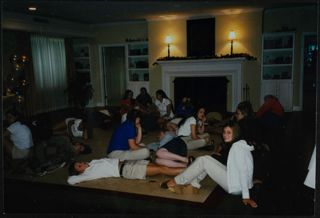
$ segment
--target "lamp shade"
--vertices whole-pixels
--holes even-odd
[[[168,35],[167,37],[166,35],[165,42],[165,43],[169,44],[172,43],[172,37]]]
[[[235,33],[236,32],[233,31],[229,32],[229,38],[230,40],[234,40],[236,37]]]

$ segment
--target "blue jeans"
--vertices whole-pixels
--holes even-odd
[[[154,142],[147,145],[146,146],[148,149],[156,151],[161,147],[164,145],[168,142],[172,140],[175,136],[175,135],[169,132],[168,132],[166,133],[165,133],[164,137],[159,141],[161,142]]]

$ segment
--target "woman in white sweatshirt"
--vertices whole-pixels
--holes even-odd
[[[228,122],[223,129],[223,138],[224,142],[220,153],[215,153],[211,156],[207,155],[198,157],[191,165],[180,174],[167,182],[161,185],[161,187],[166,188],[173,191],[181,185],[191,184],[194,188],[199,188],[202,186],[198,183],[204,179],[207,175],[223,188],[226,192],[237,195],[242,193],[243,203],[252,207],[257,207],[256,202],[249,198],[249,189],[253,187],[252,179],[253,171],[253,159],[251,153],[254,149],[253,146],[248,145],[244,140],[237,140],[239,133],[239,126],[233,122]]]

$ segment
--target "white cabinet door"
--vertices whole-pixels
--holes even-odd
[[[264,102],[264,96],[267,95],[271,95],[269,94],[276,96],[277,96],[278,82],[275,80],[272,80],[268,81],[264,81],[262,82],[261,91],[261,106]]]
[[[264,81],[262,82],[261,95],[261,104],[263,104],[264,100],[264,96],[270,94],[276,96],[279,100],[280,102],[283,106],[285,111],[292,111],[292,81],[290,80],[271,80],[269,81]]]
[[[278,87],[277,96],[279,100],[283,106],[285,111],[292,111],[292,82],[290,79],[289,81],[283,80],[279,80],[278,83]]]

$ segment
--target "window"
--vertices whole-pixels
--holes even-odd
[[[66,63],[66,57],[65,50],[64,39],[60,38],[53,38],[34,35],[31,38],[32,57],[34,73],[35,87],[37,99],[36,106],[38,112],[43,112],[55,110],[63,108],[67,106],[67,98],[64,92],[67,86]]]
[[[205,19],[189,20],[187,22],[187,55],[190,56],[202,57],[203,56],[213,56],[215,53],[215,18],[209,18]]]

